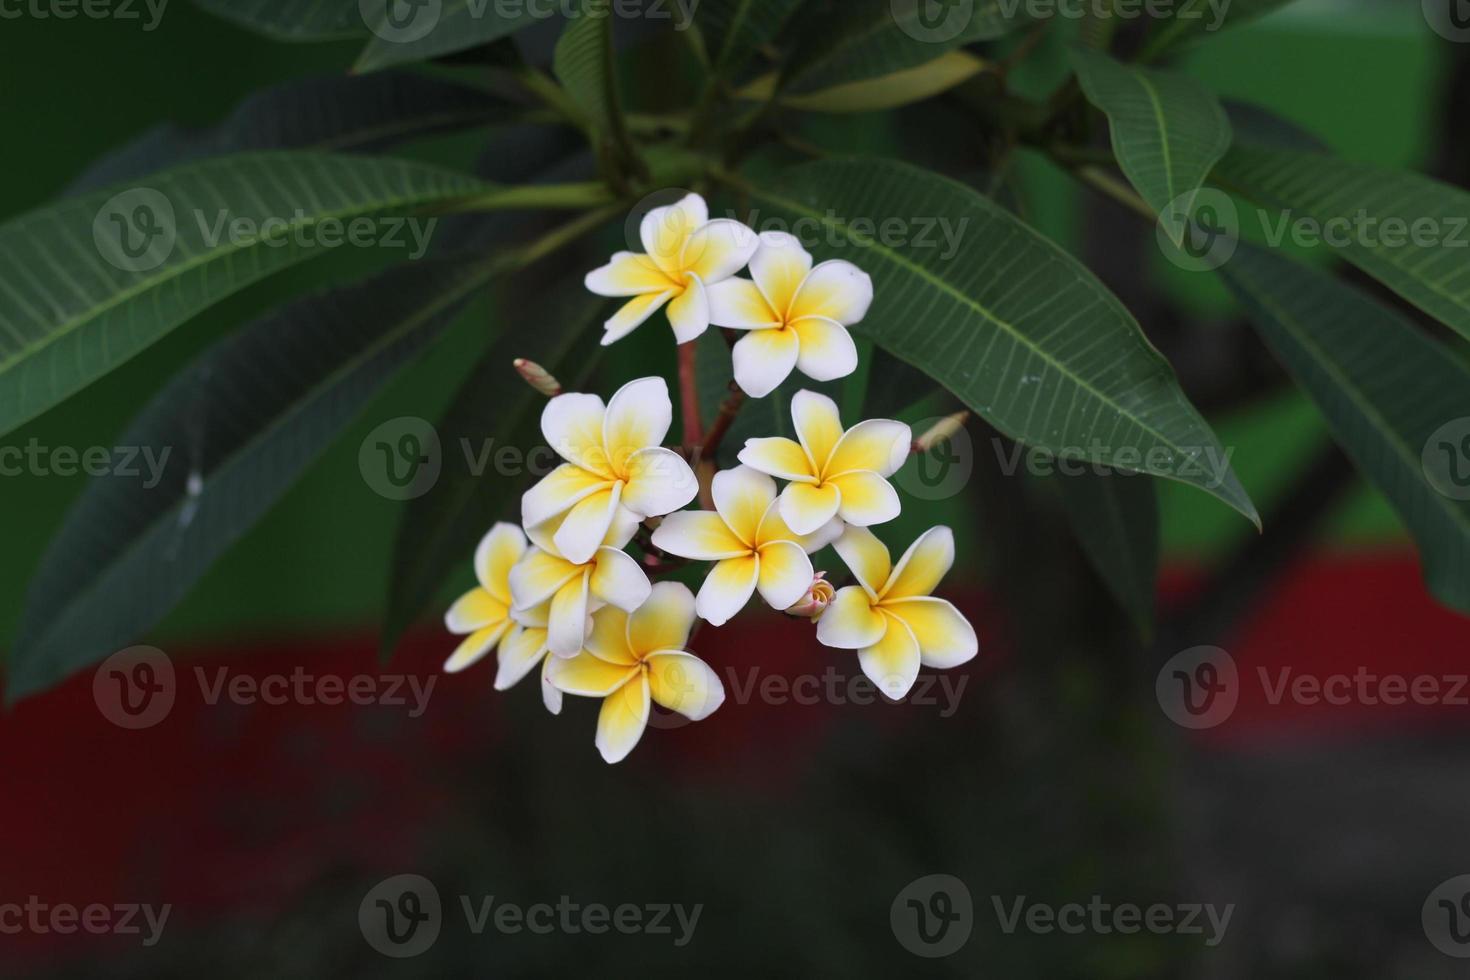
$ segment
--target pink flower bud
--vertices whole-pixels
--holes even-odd
[[[554,397],[562,393],[562,388],[557,379],[537,363],[524,359],[516,359],[513,363],[514,368],[523,379],[534,389],[538,392],[549,397]]]
[[[818,620],[835,596],[835,590],[832,584],[826,581],[826,573],[819,570],[805,595],[796,603],[787,609],[786,613],[791,616]]]

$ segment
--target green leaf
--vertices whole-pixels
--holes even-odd
[[[926,100],[949,90],[986,70],[988,62],[962,51],[952,51],[924,64],[873,79],[848,83],[803,94],[783,94],[777,99],[781,105],[799,110],[837,114],[889,110]],[[743,98],[761,101],[769,97],[777,79],[772,75],[759,80],[740,94]]]
[[[1245,246],[1220,270],[1264,338],[1325,416],[1336,438],[1363,473],[1387,498],[1418,542],[1428,587],[1444,604],[1470,613],[1470,490],[1456,483],[1470,457],[1463,440],[1470,440],[1470,372],[1447,350],[1396,313],[1361,292],[1326,275],[1261,249]]]
[[[294,42],[316,42],[359,38],[368,35],[368,27],[364,20],[357,0],[253,0],[243,3],[238,0],[194,0],[196,5],[239,26],[278,40]]]
[[[1140,60],[1149,61],[1228,27],[1237,27],[1269,14],[1293,0],[1182,0],[1173,15],[1163,18],[1153,33],[1140,56]]]
[[[587,10],[599,0],[582,0],[582,13],[569,20],[556,44],[553,63],[554,74],[573,103],[596,131],[610,136],[622,122],[615,69],[611,16],[592,16]]]
[[[30,589],[20,635],[10,657],[7,696],[11,702],[52,685],[74,671],[142,638],[192,587],[204,572],[262,517],[385,384],[442,329],[491,273],[484,258],[406,263],[358,285],[301,300],[254,323],[209,350],[163,390],[143,409],[117,444],[150,448],[164,464],[156,486],[115,476],[93,478],[48,550]]]
[[[1192,215],[1194,198],[1212,169],[1230,147],[1232,132],[1230,122],[1214,94],[1193,79],[1180,73],[1126,66],[1099,52],[1074,47],[1071,58],[1087,98],[1109,117],[1113,150],[1125,175],[1157,215]],[[1185,220],[1164,222],[1181,244]]]
[[[0,434],[7,433],[110,371],[195,314],[264,276],[327,251],[314,237],[326,220],[339,223],[461,198],[493,189],[472,178],[415,163],[303,153],[265,153],[219,158],[170,171],[112,197],[105,190],[40,210],[0,226],[0,255],[7,269],[0,283]],[[415,240],[400,223],[397,240],[407,249]]]
[[[1079,473],[1055,474],[1051,481],[1059,490],[1063,509],[1090,564],[1127,613],[1145,642],[1152,637],[1160,547],[1157,495],[1150,479],[1125,474],[1083,471]]]
[[[1341,256],[1432,316],[1470,338],[1470,275],[1466,274],[1470,243],[1470,193],[1423,176],[1386,170],[1318,154],[1244,145],[1235,147],[1215,170],[1215,180],[1264,206],[1282,211],[1281,219],[1310,217],[1338,236]],[[1267,235],[1276,234],[1268,223]]]
[[[751,189],[755,203],[799,228],[814,229],[825,257],[845,257],[873,276],[876,294],[871,311],[855,330],[937,380],[1006,435],[1056,455],[1174,479],[1205,489],[1257,523],[1258,517],[1216,437],[1181,392],[1175,375],[1119,301],[1081,264],[995,203],[951,180],[893,161],[835,159],[795,168],[778,187]]]
[[[757,51],[775,38],[802,4],[803,0],[702,0],[696,11],[696,24],[704,37],[715,75],[728,78],[738,72]]]
[[[365,7],[376,13],[361,15],[370,22],[373,35],[354,66],[356,72],[369,72],[396,65],[423,61],[487,44],[537,23],[544,5],[532,2],[504,4],[489,0],[443,0],[439,3],[404,4],[402,0],[373,0]]]
[[[1246,143],[1289,150],[1296,150],[1319,153],[1331,153],[1330,149],[1322,139],[1291,121],[1253,103],[1229,100],[1225,100],[1222,104],[1230,121],[1235,143]]]
[[[939,23],[927,22],[930,0],[844,0],[836,13],[813,11],[804,21],[806,36],[791,59],[780,86],[786,94],[801,94],[883,77],[918,67],[967,44],[1002,37],[1021,22],[1009,0],[975,0],[972,9],[963,4],[947,7]]]
[[[602,351],[591,338],[606,315],[605,302],[589,294],[575,281],[537,293],[561,297],[550,309],[540,310],[537,330],[511,332],[493,346],[470,373],[436,427],[443,446],[456,465],[447,465],[429,492],[406,503],[395,542],[382,645],[383,658],[389,657],[403,634],[433,602],[444,584],[468,565],[477,543],[497,520],[520,522],[519,499],[532,482],[551,468],[539,422],[547,399],[520,380],[511,363],[525,356],[547,368],[568,391],[579,390],[595,368]],[[531,301],[530,290],[518,290],[507,308],[520,313]],[[508,465],[496,455],[508,450]]]

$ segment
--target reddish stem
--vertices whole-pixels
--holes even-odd
[[[692,459],[703,444],[703,427],[700,412],[696,375],[695,342],[678,345],[678,364],[684,434],[683,442],[686,455]]]

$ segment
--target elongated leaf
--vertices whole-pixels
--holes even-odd
[[[221,158],[191,165],[151,178],[148,185],[109,197],[106,190],[34,212],[0,227],[0,258],[6,269],[0,280],[0,435],[36,416],[125,361],[193,315],[262,277],[327,250],[315,237],[325,222],[405,210],[493,189],[472,178],[413,163],[304,153],[266,153]],[[399,248],[411,249],[415,240],[400,218],[396,238]]]
[[[1150,60],[1206,37],[1226,28],[1240,26],[1273,12],[1293,0],[1182,0],[1170,16],[1165,17],[1155,28],[1141,56],[1142,60]]]
[[[848,113],[889,110],[934,97],[981,73],[987,66],[986,61],[962,51],[952,51],[921,65],[876,78],[803,93],[781,95],[778,100],[784,106],[805,111],[832,113]],[[774,74],[758,80],[740,94],[743,98],[761,101],[770,97],[778,80]]]
[[[1470,611],[1470,481],[1461,470],[1470,466],[1470,373],[1450,352],[1374,299],[1324,274],[1254,247],[1242,247],[1221,272],[1272,349],[1322,411],[1338,440],[1367,479],[1384,493],[1418,542],[1428,586],[1441,601],[1461,611]],[[1443,478],[1441,486],[1431,482],[1431,472]]]
[[[596,130],[603,134],[611,134],[620,121],[620,111],[612,42],[612,22],[609,16],[590,16],[588,8],[598,0],[582,0],[581,15],[569,20],[556,45],[553,65],[555,74],[569,97]]]
[[[1292,122],[1253,103],[1225,100],[1222,104],[1230,121],[1235,142],[1283,149],[1320,153],[1330,153],[1330,149],[1322,139]]]
[[[508,111],[480,90],[406,72],[387,72],[366,76],[336,76],[296,80],[252,94],[218,125],[197,131],[187,131],[166,123],[96,162],[67,189],[68,197],[135,179],[195,160],[253,151],[294,149],[327,152],[371,152],[401,141],[497,120]]]
[[[368,26],[364,20],[357,0],[238,0],[194,0],[197,6],[245,28],[276,39],[297,42],[342,40],[363,37],[368,34]]]
[[[551,469],[551,454],[540,431],[540,418],[547,399],[519,379],[511,364],[517,357],[526,357],[543,365],[570,391],[579,390],[597,364],[601,349],[588,339],[606,315],[604,303],[577,287],[580,283],[564,282],[561,289],[544,291],[563,298],[548,309],[538,310],[538,330],[511,333],[494,345],[471,372],[437,426],[447,463],[431,491],[406,503],[396,538],[382,645],[384,658],[390,655],[403,634],[432,602],[446,581],[466,567],[477,543],[496,520],[520,521],[519,500],[532,481]],[[510,305],[520,317],[523,303],[513,299]],[[527,292],[518,290],[514,295],[527,300]]]
[[[704,37],[714,73],[722,77],[730,77],[739,71],[759,49],[774,39],[802,4],[803,0],[702,0],[696,11],[696,24]]]
[[[1417,174],[1395,172],[1318,154],[1244,145],[1234,148],[1215,170],[1216,179],[1263,205],[1284,212],[1282,219],[1308,217],[1316,220],[1329,233],[1323,238],[1339,248],[1341,255],[1421,309],[1470,338],[1470,193]]]
[[[163,465],[156,486],[112,476],[93,479],[50,547],[31,586],[19,639],[10,657],[7,697],[11,700],[39,691],[78,669],[142,638],[192,587],[201,575],[274,504],[390,378],[432,339],[491,274],[483,258],[406,263],[364,283],[299,301],[250,325],[210,350],[150,402],[117,443],[154,449]]]
[[[977,0],[970,4],[933,5],[929,0],[844,0],[836,13],[814,13],[804,19],[806,38],[793,56],[780,86],[787,94],[800,94],[887,76],[928,63],[943,54],[973,42],[1001,37],[1022,22],[1017,5],[1006,0]],[[942,15],[934,20],[931,13],[937,10]]]
[[[753,189],[753,201],[799,228],[818,229],[818,251],[853,261],[874,277],[876,297],[868,316],[856,329],[892,353],[928,373],[1007,435],[1057,455],[1180,480],[1211,492],[1255,522],[1257,515],[1213,432],[1185,398],[1169,365],[1147,341],[1132,316],[1085,267],[1003,209],[964,185],[894,161],[838,160],[797,167],[778,187]]]
[[[1089,562],[1129,616],[1145,642],[1152,637],[1156,587],[1160,556],[1159,524],[1156,492],[1151,480],[1133,475],[1083,471],[1079,473],[1054,475],[1051,480],[1059,489],[1063,508]]]
[[[507,4],[489,0],[428,0],[407,4],[399,0],[364,0],[363,16],[370,24],[372,36],[356,62],[354,70],[364,72],[430,59],[480,46],[510,35],[537,22],[545,5],[530,2]]]
[[[1171,219],[1178,213],[1181,219],[1164,222],[1181,244],[1187,216],[1192,215],[1194,196],[1231,144],[1231,125],[1217,98],[1204,86],[1183,74],[1124,65],[1099,52],[1076,47],[1072,52],[1073,63],[1088,99],[1109,117],[1113,150],[1125,175],[1156,213]]]

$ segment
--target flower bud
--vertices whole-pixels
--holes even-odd
[[[826,573],[819,570],[805,595],[796,603],[786,610],[787,615],[817,620],[831,603],[835,595],[835,590],[832,584],[826,580]]]
[[[963,429],[971,414],[969,411],[962,411],[941,419],[914,442],[913,451],[918,454],[928,453],[942,445]]]
[[[536,391],[548,397],[554,397],[562,393],[562,387],[556,378],[535,362],[525,359],[516,359],[513,363],[514,368],[523,379]]]

